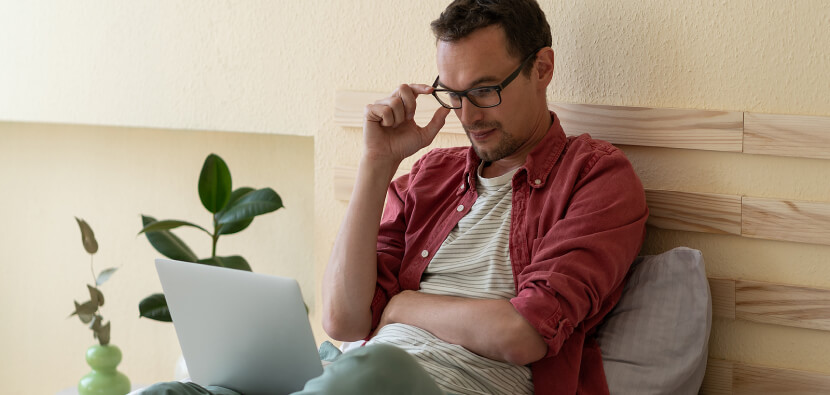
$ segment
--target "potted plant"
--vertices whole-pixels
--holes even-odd
[[[151,245],[160,253],[170,259],[250,271],[251,267],[247,261],[239,255],[225,256],[217,256],[217,245],[221,236],[238,233],[247,228],[257,216],[275,211],[283,207],[280,196],[271,188],[256,189],[249,187],[232,188],[232,180],[230,171],[224,160],[215,154],[210,154],[204,161],[198,183],[198,192],[202,204],[212,217],[212,232],[203,227],[190,222],[179,220],[157,220],[150,216],[142,215],[143,228],[138,234],[145,234]],[[201,259],[177,236],[171,230],[180,227],[191,227],[206,233],[212,240],[211,256]],[[159,321],[172,322],[164,295],[160,292],[144,298],[139,305],[140,316]]]
[[[90,255],[90,268],[95,285],[86,285],[91,299],[83,303],[74,302],[75,310],[70,316],[77,315],[82,323],[86,325],[93,331],[93,335],[99,344],[91,346],[86,353],[86,361],[93,370],[79,381],[78,388],[79,395],[124,395],[130,392],[130,380],[122,373],[117,371],[116,367],[120,363],[122,356],[120,349],[110,343],[110,322],[105,322],[100,310],[105,301],[102,291],[98,288],[117,270],[113,268],[104,269],[96,278],[93,263],[93,255],[98,251],[98,243],[90,226],[82,219],[75,217],[81,231],[83,247]]]

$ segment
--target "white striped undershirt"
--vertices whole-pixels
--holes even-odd
[[[509,254],[509,239],[512,193],[511,179],[516,170],[495,178],[483,178],[479,166],[477,187],[478,197],[471,209],[450,233],[436,253],[422,276],[421,291],[426,293],[484,299],[508,299],[515,296],[515,288]],[[414,356],[444,391],[457,394],[533,394],[530,368],[488,359],[459,346],[442,341],[426,330],[405,324],[393,324],[383,327],[368,344],[381,343],[392,344],[405,350]]]

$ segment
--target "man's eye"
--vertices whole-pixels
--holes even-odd
[[[496,93],[496,90],[493,88],[488,87],[484,88],[481,88],[473,90],[468,93],[468,95],[470,95],[478,97],[486,97],[492,95]]]
[[[455,92],[448,92],[448,96],[453,100],[457,100],[461,98],[460,97],[459,93]]]

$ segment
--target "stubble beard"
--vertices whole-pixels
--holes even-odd
[[[462,125],[474,151],[480,159],[486,162],[494,162],[504,158],[514,153],[520,148],[521,144],[512,134],[502,128],[500,122],[483,122],[477,123],[471,126],[466,125]],[[495,133],[499,136],[499,140],[495,147],[486,151],[481,147],[477,145],[470,135],[470,130],[487,130],[490,129],[495,129]]]

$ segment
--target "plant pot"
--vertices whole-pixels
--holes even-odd
[[[78,386],[78,391],[79,395],[125,395],[131,391],[130,382],[126,375],[117,371],[116,368],[122,358],[122,354],[119,348],[113,345],[94,345],[87,350],[86,355],[86,360],[92,371],[80,379]]]

